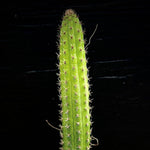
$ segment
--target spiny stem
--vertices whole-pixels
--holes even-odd
[[[89,90],[87,62],[84,44],[84,37],[82,27],[78,17],[72,9],[69,9],[65,11],[62,21],[60,29],[59,38],[59,72],[60,70],[59,76],[60,88],[61,110],[60,112],[62,124],[61,125],[61,138],[62,136],[61,142],[62,148],[60,149],[67,150],[78,150],[76,149],[85,150],[89,150],[91,145],[90,143],[92,139],[91,138],[91,128],[90,113],[89,98],[90,94]],[[86,47],[90,44],[90,41],[96,30],[97,26],[89,41]]]

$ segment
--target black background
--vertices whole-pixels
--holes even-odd
[[[9,145],[13,148],[35,147],[34,149],[42,146],[42,149],[50,149],[57,150],[59,147],[60,136],[58,131],[48,126],[45,121],[47,118],[54,126],[58,127],[60,123],[58,120],[59,100],[58,94],[57,79],[56,73],[59,73],[56,64],[58,63],[56,53],[58,52],[56,44],[58,31],[62,15],[67,8],[73,8],[78,14],[85,30],[85,39],[88,41],[95,28],[96,24],[99,25],[97,30],[88,47],[87,53],[90,80],[92,95],[91,94],[93,110],[92,112],[93,128],[93,135],[98,138],[100,143],[98,147],[92,147],[96,150],[128,150],[141,149],[145,150],[150,149],[150,130],[149,115],[150,97],[149,93],[150,87],[150,65],[149,61],[150,55],[150,47],[149,38],[150,34],[149,13],[149,9],[148,4],[143,1],[128,0],[96,1],[92,0],[91,2],[83,1],[78,2],[76,1],[32,1],[8,2],[0,5],[0,133],[1,143],[6,142],[4,149]]]

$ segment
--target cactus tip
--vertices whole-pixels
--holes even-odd
[[[72,9],[68,9],[65,11],[65,15],[70,15],[74,14],[74,11]]]

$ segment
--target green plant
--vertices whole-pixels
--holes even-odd
[[[78,17],[72,9],[69,9],[65,11],[60,28],[59,37],[59,71],[60,69],[59,78],[60,90],[61,108],[60,112],[61,116],[60,120],[62,121],[61,130],[61,138],[62,136],[61,143],[62,147],[59,149],[68,150],[74,150],[78,149],[83,150],[90,150],[91,140],[91,132],[90,109],[90,104],[89,106],[90,101],[89,98],[90,92],[89,92],[88,73],[86,55],[85,51],[84,42],[84,37],[82,27]]]

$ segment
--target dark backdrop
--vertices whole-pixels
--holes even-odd
[[[56,1],[54,2],[50,1],[32,1],[28,2],[24,1],[17,2],[13,1],[0,5],[0,130],[1,144],[5,141],[5,146],[9,145],[14,148],[32,147],[35,149],[42,145],[42,149],[58,149],[60,139],[59,132],[46,124],[45,119],[48,119],[54,126],[58,127],[59,123],[58,118],[59,100],[57,86],[57,76],[58,70],[56,66],[57,61],[56,52],[58,52],[56,45],[58,29],[62,15],[67,8],[71,8],[75,9],[83,23],[83,27],[86,31],[85,38],[88,41],[95,28],[96,24],[99,25],[97,30],[88,47],[87,57],[89,58],[88,63],[89,71],[92,96],[92,106],[94,106],[92,113],[93,127],[93,135],[99,139],[100,145],[94,148],[96,150],[130,150],[141,149],[146,150],[150,148],[149,142],[150,138],[149,118],[150,112],[150,97],[149,93],[150,87],[150,65],[149,61],[150,55],[149,31],[150,24],[148,23],[150,18],[148,5],[144,1],[132,0],[118,0],[106,1],[102,0],[98,2],[92,0],[91,2],[83,1],[78,2],[76,1]]]

